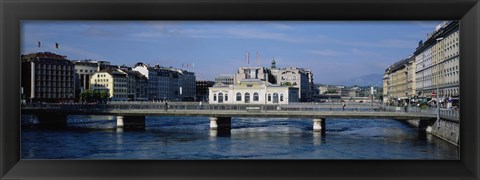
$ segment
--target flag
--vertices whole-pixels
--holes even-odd
[[[59,44],[57,43],[55,43],[56,50],[57,49],[59,48]]]
[[[38,42],[38,46],[40,49],[41,45],[41,42],[39,40]]]

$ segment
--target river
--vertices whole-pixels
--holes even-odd
[[[186,160],[209,159],[415,159],[424,160],[428,159],[459,160],[459,149],[455,146],[438,138],[399,121],[386,119],[326,119],[326,134],[322,135],[312,131],[312,119],[266,118],[232,118],[232,129],[230,135],[221,136],[209,130],[209,117],[169,117],[147,116],[144,130],[126,130],[120,131],[115,128],[115,117],[109,116],[68,116],[68,127],[63,129],[49,129],[41,128],[36,125],[37,121],[34,117],[27,115],[22,115],[21,148],[21,159],[152,159],[159,160],[170,159]]]

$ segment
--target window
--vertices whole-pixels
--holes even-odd
[[[223,93],[219,93],[218,96],[218,101],[219,103],[223,103]],[[214,98],[215,98],[215,97],[214,96]]]
[[[236,96],[236,101],[241,101],[241,93],[237,93]]]
[[[253,96],[253,101],[259,101],[259,95],[256,91]]]
[[[273,103],[278,103],[278,93],[273,93]]]
[[[268,94],[268,101],[271,101],[271,94]]]
[[[213,101],[216,101],[217,100],[217,96],[218,95],[214,94],[213,99]]]
[[[283,101],[281,102],[285,101],[283,99],[283,94],[280,94],[280,101]]]
[[[225,96],[224,100],[227,101],[228,101],[228,94],[225,94]]]
[[[247,93],[245,93],[245,103],[250,103],[250,95],[247,91]]]

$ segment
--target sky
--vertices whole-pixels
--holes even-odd
[[[291,66],[311,69],[314,76],[314,83],[333,84],[360,76],[372,74],[383,74],[385,69],[390,65],[411,55],[417,46],[420,40],[425,40],[426,34],[432,32],[441,21],[22,21],[21,26],[21,54],[37,52],[51,52],[66,56],[70,60],[81,60],[86,59],[110,61],[112,64],[132,66],[139,61],[152,65],[170,66],[185,69],[196,73],[197,80],[212,80],[220,74],[233,74],[240,66],[259,66],[270,67],[273,58],[279,68]],[[247,52],[250,58],[247,65],[246,56]],[[182,67],[183,64],[193,64],[188,67]],[[55,43],[60,44],[57,50]],[[38,42],[42,43],[39,48]]]

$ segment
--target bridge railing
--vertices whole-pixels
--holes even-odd
[[[25,104],[24,107],[38,108],[63,109],[124,109],[146,109],[169,110],[216,110],[239,111],[318,111],[365,111],[388,112],[405,112],[419,114],[434,115],[437,113],[436,108],[422,108],[411,106],[406,108],[402,107],[388,106],[377,103],[345,103],[345,108],[343,108],[343,103],[301,103],[279,104],[211,104],[203,102],[202,103],[196,102],[168,102],[167,104],[164,102],[110,102],[107,104],[63,104],[43,103]],[[440,109],[440,117],[459,120],[459,110]]]
[[[438,110],[434,107],[422,108],[414,106],[405,107],[401,107],[389,106],[382,105],[381,107],[382,111],[386,111],[397,112],[401,111],[410,113],[421,114],[436,115]],[[439,114],[440,118],[446,118],[454,120],[459,120],[460,118],[460,113],[458,110],[441,108],[440,110],[439,108]]]

